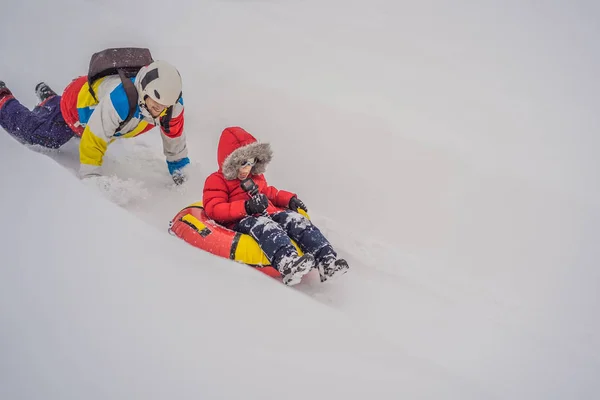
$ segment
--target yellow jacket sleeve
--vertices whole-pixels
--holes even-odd
[[[80,144],[80,163],[96,166],[101,166],[103,161],[103,157],[106,151],[108,144],[104,139],[94,134],[91,130],[88,125],[85,129]]]
[[[120,124],[121,120],[109,96],[102,98],[93,112],[84,130],[80,144],[80,161],[81,165],[80,172],[82,176],[99,174],[98,171],[103,162],[103,158],[108,146]]]

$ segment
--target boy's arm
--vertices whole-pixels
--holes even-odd
[[[288,208],[290,201],[292,197],[296,197],[296,194],[283,190],[279,190],[273,186],[268,186],[266,180],[262,174],[254,177],[255,182],[261,186],[265,188],[261,190],[261,193],[264,193],[271,202],[277,207]],[[258,183],[262,181],[264,185]]]
[[[226,184],[220,176],[213,174],[206,179],[203,192],[203,203],[204,209],[208,217],[220,223],[226,224],[239,221],[247,215],[244,200],[240,200],[229,202],[229,196]]]

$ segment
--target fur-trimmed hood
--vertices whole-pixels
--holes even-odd
[[[238,170],[247,159],[256,158],[257,162],[252,168],[251,174],[256,175],[263,174],[272,158],[272,151],[269,143],[260,143],[249,133],[240,127],[229,127],[224,129],[221,135],[218,146],[218,158],[219,170],[227,180],[232,180],[237,179]]]

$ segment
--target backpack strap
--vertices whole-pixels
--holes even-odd
[[[118,73],[123,85],[128,100],[129,106],[129,111],[127,116],[125,120],[120,123],[118,128],[116,132],[119,132],[132,118],[137,108],[138,98],[138,92],[131,80],[127,78],[123,70],[119,69]]]
[[[99,101],[96,96],[94,89],[93,91],[92,83],[88,76],[88,90],[91,95],[96,102],[98,102]]]

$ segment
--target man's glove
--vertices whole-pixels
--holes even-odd
[[[251,198],[245,202],[245,208],[248,215],[261,214],[267,209],[268,205],[268,199],[266,195],[261,193]]]
[[[290,200],[288,207],[290,209],[293,211],[298,212],[298,209],[302,209],[306,212],[308,211],[306,206],[305,205],[301,200],[294,196]]]
[[[187,176],[183,168],[190,164],[189,157],[186,157],[176,161],[167,161],[168,168],[173,180],[178,186],[187,180]]]

